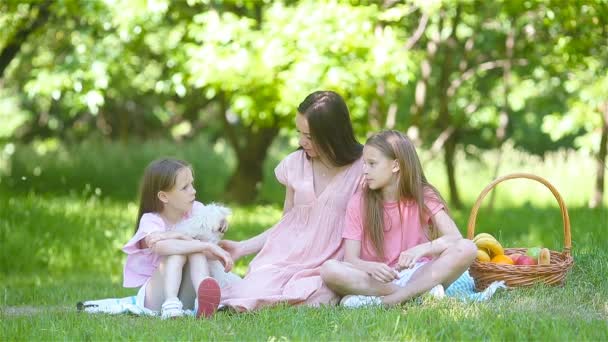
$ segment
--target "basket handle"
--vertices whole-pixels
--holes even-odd
[[[510,179],[523,178],[531,179],[539,182],[546,186],[552,193],[558,202],[562,216],[564,228],[564,255],[570,255],[571,247],[571,239],[570,220],[566,206],[562,198],[556,188],[546,180],[541,177],[532,174],[524,173],[513,173],[497,178],[487,186],[486,186],[478,197],[472,209],[467,226],[467,239],[473,239],[475,232],[476,217],[482,201],[489,192],[497,185],[502,182]]]

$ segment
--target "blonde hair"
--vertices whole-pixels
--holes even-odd
[[[135,226],[135,233],[138,229],[140,220],[145,213],[154,212],[160,212],[163,208],[163,204],[158,197],[158,191],[170,191],[175,185],[178,172],[184,168],[188,168],[193,172],[189,163],[181,160],[170,158],[163,158],[151,162],[146,168],[140,186],[140,201],[137,219]]]
[[[413,200],[419,208],[420,221],[423,225],[423,212],[432,218],[426,234],[430,241],[438,236],[435,226],[435,222],[424,202],[425,191],[432,191],[439,201],[443,203],[444,207],[447,213],[447,206],[437,189],[427,181],[414,145],[403,133],[395,130],[384,130],[369,137],[365,145],[374,147],[389,159],[397,161],[399,165],[398,182],[398,189],[399,201]],[[365,239],[371,243],[380,258],[384,258],[384,207],[381,189],[373,190],[366,185],[363,190],[365,221]]]

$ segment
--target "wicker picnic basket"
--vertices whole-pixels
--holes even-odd
[[[537,283],[545,283],[549,285],[563,285],[567,273],[574,263],[571,254],[571,240],[570,221],[566,206],[556,188],[546,180],[536,175],[524,173],[514,173],[497,178],[484,189],[477,199],[473,207],[468,221],[467,238],[473,239],[475,232],[475,224],[479,208],[483,199],[495,186],[504,181],[511,179],[523,178],[535,180],[546,186],[552,193],[558,202],[561,211],[563,223],[564,243],[563,252],[550,251],[551,260],[549,265],[510,265],[487,262],[474,261],[469,270],[470,274],[474,278],[476,289],[480,291],[484,289],[492,282],[503,279],[508,287],[517,287],[530,286]],[[505,248],[505,254],[520,253],[526,254],[526,248]]]

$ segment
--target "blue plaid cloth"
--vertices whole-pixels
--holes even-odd
[[[496,281],[490,284],[486,289],[481,292],[475,292],[474,279],[470,275],[468,271],[466,271],[444,291],[447,297],[452,297],[466,301],[478,301],[476,302],[484,301],[492,297],[493,294],[500,288],[507,288],[503,281]]]

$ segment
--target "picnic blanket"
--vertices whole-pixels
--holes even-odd
[[[116,314],[129,314],[147,316],[159,316],[158,312],[136,305],[136,295],[122,298],[112,298],[97,300],[91,300],[77,303],[77,310],[88,313],[97,314],[95,313]],[[467,270],[466,272],[447,288],[445,291],[446,296],[469,302],[481,302],[490,299],[499,288],[507,288],[503,281],[496,281],[489,285],[484,291],[478,292],[475,291],[474,281]],[[193,310],[185,310],[186,315],[195,316],[196,308]]]

